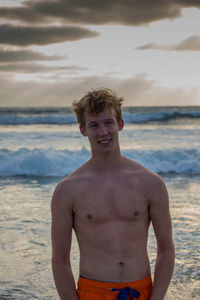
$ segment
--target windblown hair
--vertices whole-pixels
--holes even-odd
[[[85,112],[89,113],[90,114],[99,114],[99,113],[104,111],[105,108],[109,108],[113,107],[115,111],[116,115],[116,119],[118,123],[122,118],[122,111],[121,107],[124,100],[116,95],[112,90],[104,88],[100,88],[102,89],[95,89],[89,92],[78,101],[73,101],[72,106],[73,111],[76,115],[78,122],[81,126],[85,126]]]

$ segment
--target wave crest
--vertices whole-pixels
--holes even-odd
[[[34,113],[31,111],[28,113],[17,111],[12,113],[4,112],[4,114],[0,114],[0,125],[22,125],[45,124],[74,124],[77,122],[74,114],[67,112],[64,115],[63,111],[57,112],[59,111],[52,111],[52,113],[49,111],[44,111],[40,113]],[[140,110],[132,108],[126,108],[123,112],[123,118],[126,123],[136,123],[134,124],[143,123],[147,123],[153,121],[157,121],[166,122],[172,119],[188,118],[189,119],[200,118],[200,110],[186,110],[170,109],[143,111],[142,108]]]
[[[12,151],[7,149],[0,149],[0,176],[59,176],[63,177],[71,173],[90,158],[90,152],[85,147],[78,151],[46,149],[35,149],[31,150],[26,148],[22,148],[16,151]],[[122,151],[122,154],[140,163],[146,167],[157,173],[164,174],[168,174],[172,173],[177,174],[200,174],[200,151],[193,149],[184,150],[180,149],[171,150],[170,148],[165,150],[154,150],[146,151],[130,150]]]

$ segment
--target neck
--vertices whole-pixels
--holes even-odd
[[[92,153],[92,156],[90,160],[91,163],[94,168],[100,170],[104,171],[109,170],[113,170],[121,166],[123,156],[122,156],[119,148],[117,151],[109,153],[100,154],[96,153]]]

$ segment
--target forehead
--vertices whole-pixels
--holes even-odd
[[[85,112],[85,119],[86,123],[95,122],[101,121],[107,119],[116,119],[116,114],[115,110],[111,107],[112,108],[105,108],[105,110],[99,113],[98,114],[94,113]]]

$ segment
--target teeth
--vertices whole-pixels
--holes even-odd
[[[105,141],[100,141],[100,143],[104,144],[110,141],[108,140],[103,140]]]

